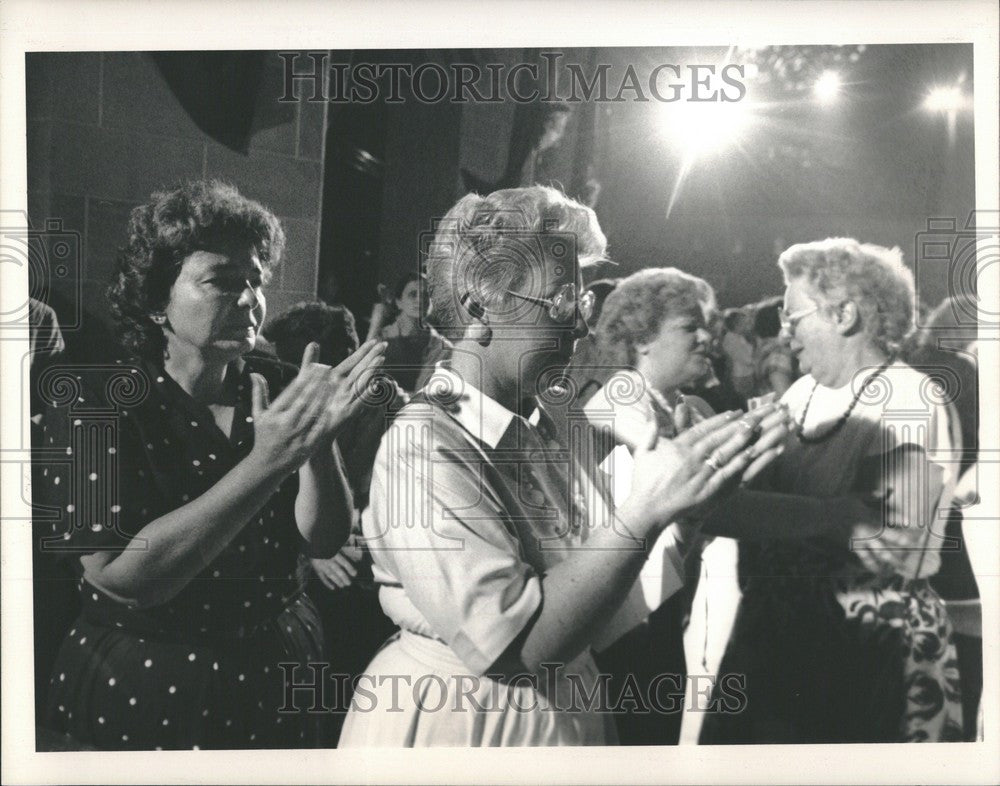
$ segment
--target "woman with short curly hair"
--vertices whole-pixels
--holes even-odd
[[[80,389],[77,401],[58,400],[45,416],[45,445],[66,448],[72,466],[47,473],[38,494],[44,502],[63,512],[63,552],[78,574],[82,612],[59,650],[51,681],[47,724],[87,745],[102,749],[150,749],[292,747],[322,744],[317,716],[287,711],[283,665],[322,660],[322,630],[296,569],[300,546],[313,556],[334,555],[348,535],[351,518],[350,496],[334,444],[335,436],[361,403],[352,390],[358,375],[380,362],[382,345],[368,344],[334,369],[316,362],[316,345],[306,348],[298,375],[289,374],[286,366],[250,355],[267,311],[263,288],[271,266],[280,260],[285,238],[275,215],[222,182],[201,181],[158,194],[132,212],[129,233],[109,295],[122,342],[135,359],[110,376],[127,378],[137,394],[124,402],[115,400],[117,386],[99,379],[91,391],[82,374],[59,382]],[[119,415],[96,460],[90,451],[73,452],[80,438],[72,407],[110,408]]]
[[[635,449],[645,431],[654,424],[660,436],[667,439],[714,414],[706,402],[694,396],[683,396],[681,389],[704,377],[710,369],[709,348],[712,338],[709,322],[715,308],[715,293],[707,282],[676,268],[648,268],[623,279],[607,299],[596,329],[598,349],[597,365],[611,375],[609,383],[588,401],[585,410],[598,424],[613,415],[613,432],[619,445],[606,463],[619,484],[630,476],[631,458],[627,448]],[[672,526],[667,536],[689,542],[687,557],[679,566],[676,592],[598,658],[600,663],[618,678],[628,675],[646,685],[664,671],[676,675],[681,686],[687,681],[683,635],[684,623],[691,610],[690,600],[697,581],[697,567],[702,544],[690,527]],[[683,707],[679,702],[674,712],[636,713],[617,717],[620,738],[626,744],[678,744]],[[624,385],[638,393],[624,402],[613,392]],[[775,421],[784,416],[775,412]]]
[[[565,369],[577,339],[586,334],[593,298],[583,290],[579,263],[603,254],[605,241],[592,210],[550,188],[534,187],[463,197],[440,225],[427,262],[431,301],[438,321],[455,341],[455,352],[419,395],[401,410],[379,445],[363,530],[372,555],[383,608],[402,630],[378,652],[362,677],[339,744],[366,747],[598,745],[615,741],[610,703],[600,699],[602,681],[590,651],[608,629],[659,531],[680,513],[705,501],[752,463],[743,450],[748,434],[724,415],[695,432],[654,445],[652,429],[638,451],[631,495],[613,514],[591,467],[558,445],[546,382]],[[596,701],[573,701],[577,687]]]
[[[781,325],[804,374],[782,397],[796,423],[765,483],[733,496],[714,511],[704,529],[741,537],[741,605],[719,674],[743,674],[747,701],[739,713],[706,715],[701,740],[710,743],[790,743],[946,741],[961,740],[962,724],[957,661],[948,614],[927,579],[939,570],[944,520],[937,512],[948,508],[957,474],[953,455],[962,445],[952,394],[894,356],[912,326],[914,280],[899,251],[843,238],[793,245],[778,258],[786,283]]]
[[[145,358],[159,358],[166,347],[165,333],[150,315],[163,310],[184,261],[195,251],[221,251],[239,245],[253,248],[260,265],[262,284],[269,280],[272,269],[281,262],[285,245],[285,236],[279,220],[261,204],[243,196],[232,186],[219,181],[194,181],[181,189],[153,194],[153,201],[133,209],[129,221],[127,242],[120,254],[117,276],[107,292],[113,315],[125,350]]]

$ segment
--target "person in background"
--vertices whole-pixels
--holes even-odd
[[[633,450],[644,432],[654,426],[661,439],[671,439],[715,414],[703,399],[682,394],[681,390],[710,372],[709,347],[713,337],[705,318],[716,310],[714,293],[707,282],[674,268],[644,269],[622,280],[608,298],[597,327],[600,366],[613,371],[607,386],[591,399],[586,410],[595,415],[595,425],[613,414],[612,429],[620,446],[607,461],[620,496],[626,495],[631,475],[629,448]],[[631,679],[643,690],[665,672],[672,677],[671,689],[683,697],[687,681],[683,636],[699,574],[702,542],[692,543],[674,586],[663,593],[666,601],[597,657],[603,669],[613,674],[613,687]],[[623,714],[616,717],[621,744],[678,744],[684,703],[678,700],[672,713],[652,711]],[[774,424],[779,425],[784,416],[773,407],[757,414],[774,413]],[[624,401],[617,393],[625,389],[635,392]]]
[[[33,548],[32,553],[32,576],[34,623],[35,684],[36,717],[43,718],[49,675],[59,646],[78,610],[75,578],[64,563],[40,548]],[[42,416],[46,406],[39,390],[44,372],[64,361],[66,346],[55,311],[50,305],[29,297],[28,325],[29,337],[30,428],[32,447],[42,448]],[[40,471],[32,463],[33,485],[41,485]],[[42,537],[46,535],[36,526],[36,535]]]
[[[974,565],[977,555],[970,545],[975,540],[966,537],[965,530],[977,525],[971,521],[965,521],[961,507],[976,500],[976,466],[979,444],[979,388],[978,357],[968,342],[975,333],[974,326],[958,324],[962,306],[970,310],[975,303],[962,304],[954,297],[950,297],[924,315],[920,329],[914,332],[901,353],[904,362],[939,383],[944,395],[953,405],[961,429],[963,450],[959,465],[960,485],[965,491],[964,495],[956,494],[956,501],[949,512],[945,530],[947,545],[942,547],[940,571],[931,578],[931,583],[948,606],[955,628],[954,638],[957,650],[962,691],[964,732],[966,741],[976,740],[976,721],[982,689],[983,669],[982,612]]]
[[[740,538],[742,599],[719,673],[744,675],[746,703],[737,713],[713,712],[705,716],[700,742],[711,744],[961,741],[962,713],[958,668],[950,618],[928,579],[939,570],[941,537],[938,512],[950,506],[958,472],[951,455],[962,443],[952,406],[933,391],[926,376],[899,360],[895,354],[912,327],[914,282],[900,252],[842,237],[791,246],[777,260],[787,282],[780,323],[804,374],[782,396],[795,422],[782,454],[756,484],[724,498],[703,522],[703,532]]]
[[[753,324],[752,367],[752,397],[764,396],[772,392],[779,400],[791,385],[796,377],[795,359],[786,342],[782,339],[780,318],[781,298],[773,298],[758,304],[754,311]]]
[[[753,317],[747,307],[726,309],[722,314],[723,322],[720,341],[721,348],[728,362],[729,374],[734,389],[744,402],[753,395]]]
[[[274,362],[250,356],[266,314],[265,286],[284,249],[284,233],[274,213],[214,179],[158,193],[131,213],[128,234],[108,296],[123,346],[134,359],[89,388],[86,367],[69,371],[48,387],[51,404],[43,419],[43,446],[65,453],[76,466],[48,465],[34,490],[43,505],[63,513],[50,535],[63,537],[61,553],[77,574],[82,611],[61,645],[50,679],[46,725],[98,749],[284,748],[323,745],[323,715],[283,711],[291,674],[279,666],[323,660],[321,623],[296,571],[301,546],[318,558],[335,554],[349,535],[351,493],[332,443],[361,405],[360,387],[382,360],[384,348],[372,341],[334,368],[316,362],[315,344],[305,350],[296,376]],[[88,435],[71,413],[78,404],[99,407],[117,407],[116,427],[104,442],[73,452]]]
[[[58,321],[55,310],[48,305],[34,298],[29,298],[29,343],[31,383],[31,397],[30,414],[33,422],[37,423],[44,407],[37,394],[37,382],[46,369],[57,363],[64,353],[66,346]]]
[[[702,290],[702,301],[710,306],[706,308],[705,317],[706,326],[711,336],[708,346],[708,354],[709,364],[706,373],[698,379],[685,385],[684,392],[694,395],[704,400],[716,412],[740,409],[746,409],[746,400],[740,395],[732,378],[732,368],[730,360],[723,347],[722,340],[726,335],[723,316],[716,307],[715,293],[709,285],[701,279],[697,279]]]
[[[575,404],[581,406],[600,389],[611,372],[600,363],[596,328],[606,299],[617,286],[619,279],[599,279],[590,284],[589,291],[594,292],[594,301],[593,312],[588,320],[588,334],[577,341],[575,351],[565,373],[575,392]]]
[[[386,290],[380,286],[381,301],[374,306],[369,328],[369,339],[377,339],[388,342],[385,371],[409,394],[422,388],[431,374],[436,363],[446,358],[451,345],[427,322],[427,302],[420,275],[410,273],[402,277],[395,286],[391,304],[386,302],[389,298]],[[392,312],[390,306],[394,308],[396,315],[393,321],[388,321]]]
[[[331,668],[328,676],[358,674],[395,627],[382,611],[372,577],[371,558],[365,546],[360,527],[360,513],[367,505],[372,468],[379,441],[395,414],[406,403],[407,395],[388,378],[378,381],[378,386],[392,386],[391,399],[370,401],[338,436],[337,444],[342,454],[355,505],[351,535],[338,553],[330,558],[307,558],[310,574],[308,592],[317,604],[322,618],[326,651]],[[339,363],[357,349],[358,341],[353,314],[345,306],[317,301],[305,301],[294,305],[266,325],[266,334],[274,342],[280,358],[291,363],[310,342],[319,345],[319,360],[331,366]],[[330,743],[335,744],[352,694],[351,681],[342,679],[328,687],[338,704],[333,713]]]

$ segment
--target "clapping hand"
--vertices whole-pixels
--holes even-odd
[[[657,531],[671,521],[687,516],[697,516],[703,507],[722,491],[733,486],[750,469],[757,473],[780,452],[781,426],[776,422],[785,420],[784,413],[763,425],[777,407],[768,407],[743,415],[738,412],[724,413],[702,421],[673,439],[659,439],[655,424],[651,424],[644,443],[635,450],[632,491],[620,510],[633,521],[639,521],[645,531],[633,533],[638,536]]]
[[[306,348],[299,373],[274,402],[270,402],[267,382],[260,374],[252,374],[252,404],[255,429],[255,441],[252,453],[267,467],[286,474],[295,471],[312,455],[319,450],[329,450],[333,439],[345,422],[359,411],[364,402],[362,393],[371,375],[384,360],[385,343],[369,341],[334,368],[313,361],[318,355],[318,346],[312,343]]]

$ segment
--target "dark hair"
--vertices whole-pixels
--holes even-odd
[[[759,303],[755,311],[753,327],[754,334],[760,338],[773,338],[778,336],[781,330],[781,325],[779,313],[782,302],[781,298],[772,298]]]
[[[265,330],[266,339],[273,342],[280,360],[298,365],[306,346],[313,341],[320,344],[319,362],[335,366],[357,349],[359,343],[354,316],[345,306],[328,304],[321,301],[304,301],[294,305],[272,320],[268,320]]]
[[[614,278],[610,279],[599,279],[594,281],[586,288],[593,292],[595,297],[594,302],[593,312],[589,322],[592,328],[596,328],[607,297],[613,292],[621,279]]]
[[[236,188],[217,179],[191,182],[173,190],[152,193],[151,201],[132,210],[128,228],[128,239],[118,256],[116,277],[106,293],[123,348],[144,358],[161,359],[167,343],[161,328],[152,321],[151,314],[165,308],[184,259],[197,251],[225,251],[238,244],[249,245],[254,248],[266,273],[281,260],[286,238],[277,217],[261,204],[242,196]]]
[[[396,300],[401,299],[406,288],[413,281],[421,282],[421,277],[415,273],[410,273],[403,276],[398,280],[394,289],[394,299]]]
[[[741,324],[750,318],[750,314],[745,307],[727,308],[723,313],[723,323],[726,331],[731,332],[738,331]]]

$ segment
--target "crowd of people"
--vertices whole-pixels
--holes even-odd
[[[266,283],[285,251],[281,223],[268,209],[221,182],[201,181],[157,194],[133,212],[108,299],[126,357],[106,370],[142,394],[123,397],[117,386],[47,357],[35,440],[63,462],[35,464],[34,504],[58,514],[35,518],[36,539],[49,545],[35,587],[39,733],[68,747],[120,750],[239,748],[677,744],[689,678],[683,640],[705,550],[718,538],[738,542],[740,603],[700,732],[702,744],[956,741],[975,738],[982,665],[981,632],[951,610],[977,597],[973,567],[963,546],[961,505],[976,463],[977,411],[974,348],[939,348],[932,319],[916,335],[914,281],[898,251],[839,237],[791,246],[777,260],[787,286],[782,296],[722,311],[710,282],[673,267],[649,267],[626,277],[585,282],[608,251],[594,211],[550,187],[534,186],[463,196],[444,219],[422,268],[382,292],[361,343],[354,315],[342,305],[307,301],[266,322]],[[115,428],[97,440],[75,414],[81,402],[116,412]],[[556,239],[572,233],[577,257],[568,260]]]

